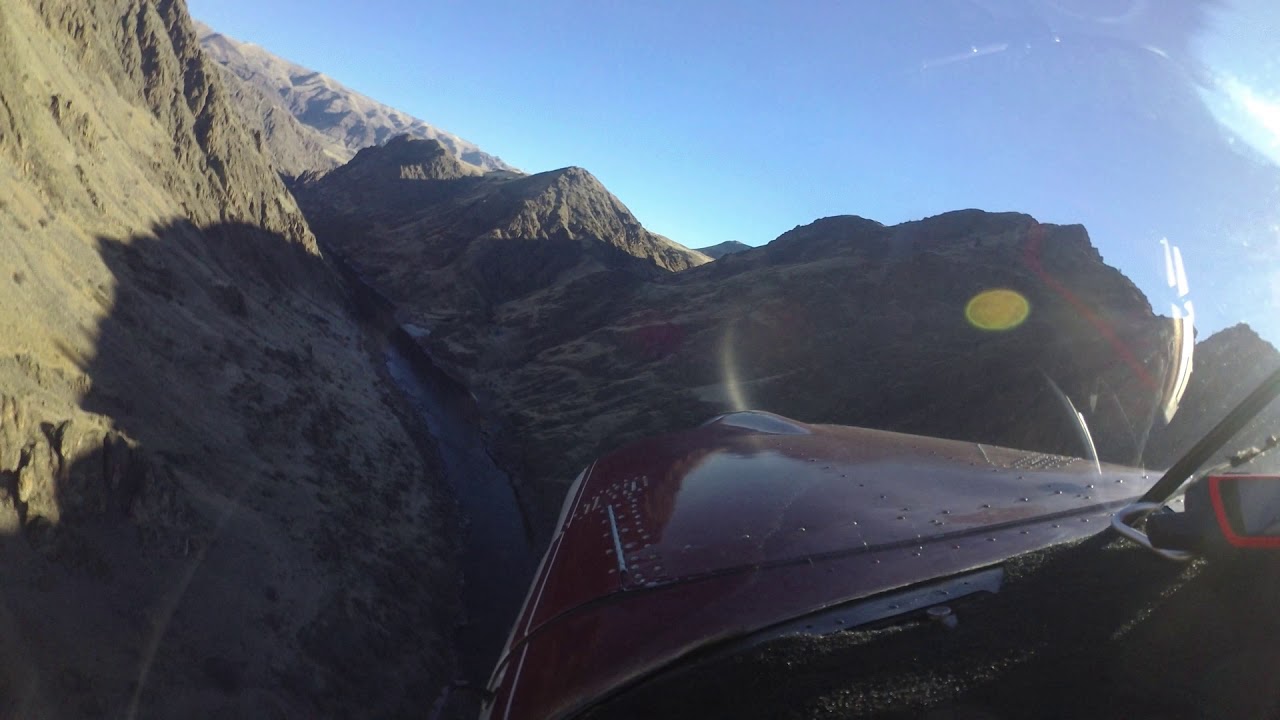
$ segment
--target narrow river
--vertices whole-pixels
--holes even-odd
[[[483,686],[494,665],[532,577],[535,561],[527,525],[518,505],[509,476],[492,460],[480,429],[480,414],[472,396],[452,379],[435,369],[406,336],[400,335],[385,348],[385,363],[390,375],[418,411],[436,442],[446,476],[454,491],[463,516],[462,571],[467,622],[459,630],[457,648],[464,680]]]
[[[536,568],[531,531],[517,501],[511,478],[492,460],[481,427],[481,413],[468,389],[441,371],[398,323],[395,305],[362,279],[357,271],[336,253],[325,253],[351,291],[355,307],[380,349],[389,375],[419,414],[436,444],[446,478],[454,492],[462,518],[463,537],[459,539],[466,620],[455,636],[462,680],[484,687]]]

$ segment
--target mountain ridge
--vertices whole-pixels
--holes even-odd
[[[451,156],[440,142],[400,136],[383,146],[363,149],[351,162],[320,177],[296,185],[294,191],[326,248],[343,257],[391,298],[410,299],[431,311],[417,321],[425,327],[445,319],[487,314],[497,306],[601,269],[627,267],[643,276],[686,270],[710,259],[645,229],[623,204],[585,169],[570,167],[529,175],[499,172],[475,173]],[[383,225],[379,243],[366,242],[365,227]]]

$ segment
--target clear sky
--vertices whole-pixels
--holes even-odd
[[[1280,27],[1272,0],[897,0],[761,2],[741,0],[627,2],[600,0],[530,2],[370,0],[189,0],[193,15],[230,36],[253,42],[471,141],[530,173],[576,164],[593,172],[651,229],[695,248],[731,239],[758,245],[795,226],[829,214],[858,214],[891,224],[965,207],[1028,212],[1047,222],[1084,223],[1106,260],[1128,273],[1165,314],[1174,296],[1165,283],[1162,237],[1182,248],[1201,327],[1211,330],[1245,319],[1280,341],[1280,205],[1280,101]]]

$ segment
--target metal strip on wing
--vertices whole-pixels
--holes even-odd
[[[608,504],[606,509],[609,521],[611,535],[617,559],[619,573],[623,575],[629,574],[625,559],[618,529],[614,510],[612,504]]]
[[[981,443],[976,443],[977,448],[986,462],[990,465],[995,465],[987,454],[985,449]]]

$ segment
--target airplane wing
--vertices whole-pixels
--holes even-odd
[[[718,644],[775,636],[780,632],[824,632],[901,612],[918,611],[974,589],[992,589],[1000,578],[981,571],[1014,556],[1103,531],[1113,511],[1140,496],[1155,479],[1142,471],[1075,458],[859,428],[803,424],[765,413],[747,412],[723,416],[696,429],[643,441],[600,459],[581,474],[570,491],[553,537],[492,677],[484,717],[517,719],[570,717],[630,685]]]

